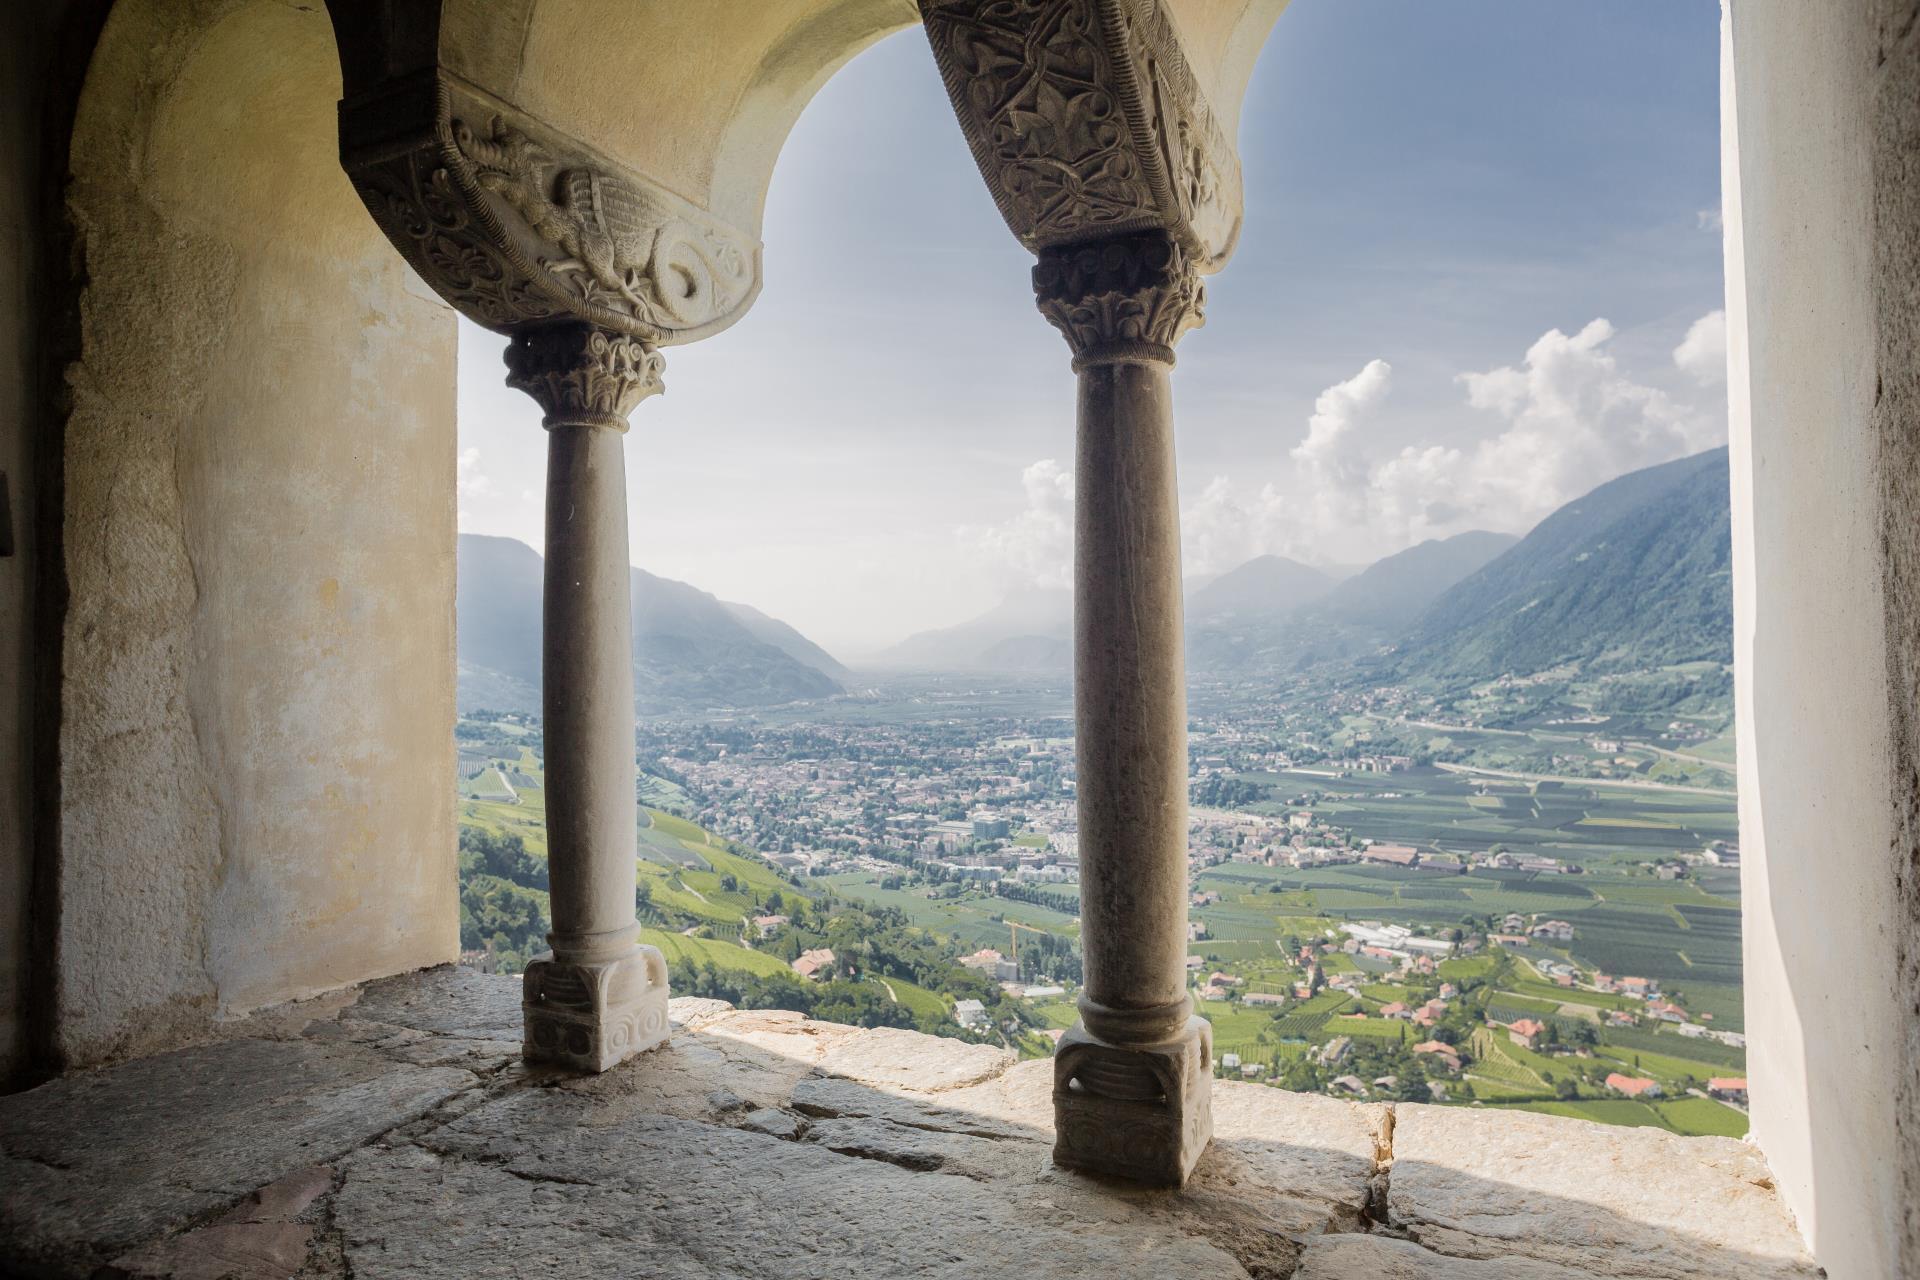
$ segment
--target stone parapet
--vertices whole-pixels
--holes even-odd
[[[1489,1109],[1357,1104],[1227,1080],[1213,1084],[1214,1138],[1182,1190],[1149,1190],[1052,1166],[1054,1066],[985,1045],[892,1029],[868,1030],[702,1000],[673,1000],[666,1043],[595,1076],[575,1076],[519,1062],[522,1008],[515,979],[441,967],[230,1023],[225,1039],[62,1079],[0,1100],[0,1272],[72,1276],[110,1274],[424,1278],[490,1275],[737,1277],[1137,1277],[1333,1280],[1594,1280],[1609,1276],[1815,1280],[1759,1156],[1746,1144]]]

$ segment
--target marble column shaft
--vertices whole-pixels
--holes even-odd
[[[629,555],[623,444],[629,414],[638,402],[661,389],[659,353],[637,339],[574,322],[517,334],[507,353],[508,382],[541,403],[549,436],[543,631],[543,725],[552,951],[529,962],[524,981],[525,1057],[598,1072],[666,1038],[667,973],[660,951],[639,944],[636,908],[636,781]]]
[[[1197,274],[1171,234],[1144,232],[1043,252],[1033,276],[1039,309],[1068,339],[1078,380],[1075,578],[1075,703],[1084,982],[1078,1023],[1063,1035],[1055,1054],[1056,1164],[1154,1185],[1182,1186],[1210,1140],[1211,1028],[1193,1013],[1186,982],[1187,872],[1187,749],[1180,538],[1170,382],[1176,340],[1200,321],[1204,295]]]
[[[1179,521],[1168,366],[1158,362],[1098,363],[1079,373],[1076,469],[1075,616],[1076,769],[1081,863],[1081,914],[1085,980],[1079,1008],[1089,1032],[1114,1042],[1149,1043],[1171,1038],[1192,1012],[1185,971],[1187,908],[1187,764]]]
[[[617,957],[636,941],[635,894],[636,824],[630,581],[622,430],[596,424],[562,423],[548,428],[542,696],[553,952],[561,960],[589,963]]]

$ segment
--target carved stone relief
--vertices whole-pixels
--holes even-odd
[[[629,955],[610,962],[571,963],[544,952],[530,961],[523,976],[524,1058],[534,1062],[552,1062],[591,1072],[603,1072],[626,1058],[663,1042],[670,1036],[668,975],[661,951],[649,946],[635,946]]]
[[[570,323],[518,331],[504,354],[508,385],[529,395],[543,408],[547,428],[567,425],[602,426],[625,432],[630,412],[642,400],[663,390],[664,355],[639,339],[581,324]]]
[[[1043,315],[1063,333],[1075,355],[1076,366],[1115,360],[1149,360],[1172,364],[1174,345],[1182,334],[1204,322],[1205,287],[1181,246],[1165,231],[1147,231],[1092,243],[1044,249],[1032,273],[1036,302]]]
[[[1242,194],[1237,155],[1203,97],[1159,0],[920,0],[925,27],[970,148],[1012,231],[1032,250],[1144,229],[1163,228],[1176,236],[1201,272],[1217,271],[1233,250],[1241,222]]]
[[[1079,1023],[1061,1037],[1054,1058],[1054,1099],[1056,1111],[1055,1163],[1065,1167],[1122,1177],[1155,1186],[1183,1186],[1212,1137],[1211,1096],[1212,1026],[1203,1019],[1192,1016],[1174,1039],[1147,1046],[1119,1046],[1099,1039]]]
[[[569,317],[660,345],[686,341],[720,330],[745,311],[760,287],[759,243],[684,200],[441,71],[428,81],[390,87],[372,99],[341,105],[343,163],[370,211],[416,270],[448,301],[477,322],[501,332]]]

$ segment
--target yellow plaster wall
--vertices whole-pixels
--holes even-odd
[[[453,823],[454,321],[379,235],[337,165],[333,112],[340,81],[325,13],[272,0],[121,0],[90,65],[74,137],[71,209],[84,251],[83,356],[68,372],[65,550],[71,602],[64,632],[59,1037],[71,1060],[85,1062],[178,1040],[216,1015],[452,958],[458,946]]]

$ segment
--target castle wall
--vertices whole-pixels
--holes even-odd
[[[334,108],[340,87],[329,22],[321,9],[225,0],[123,0],[113,11],[89,67],[73,137],[69,202],[83,275],[81,353],[66,375],[64,566],[70,598],[62,639],[57,1037],[68,1063],[84,1063],[178,1040],[222,1014],[453,958],[458,946],[453,814],[455,331],[453,314],[418,283],[374,226],[338,165]]]

